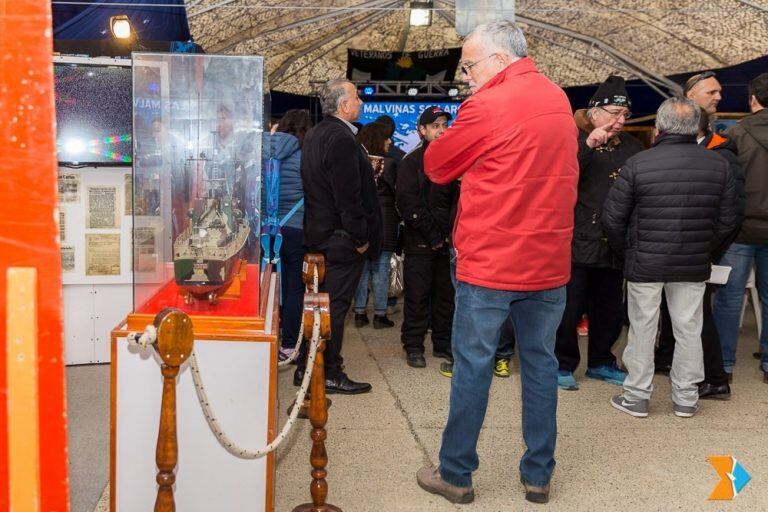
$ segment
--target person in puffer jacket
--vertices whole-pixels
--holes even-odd
[[[301,148],[305,134],[312,126],[309,110],[288,110],[279,122],[274,133],[265,135],[263,141],[263,159],[275,158],[281,162],[278,207],[278,218],[285,223],[281,230],[283,239],[280,254],[282,265],[281,283],[282,303],[280,308],[281,328],[281,341],[280,358],[286,358],[295,347],[298,338],[303,308],[304,285],[302,279],[302,264],[306,250],[303,243],[303,225],[304,207],[300,204],[304,197],[300,172]]]
[[[602,222],[612,249],[624,259],[624,275],[627,280],[628,312],[630,323],[628,344],[622,357],[628,373],[623,385],[623,394],[614,396],[610,402],[613,407],[635,417],[647,417],[654,373],[653,360],[662,290],[666,296],[676,336],[675,355],[671,372],[673,410],[678,417],[692,417],[698,410],[698,383],[705,379],[701,336],[705,283],[710,277],[713,254],[737,226],[736,193],[733,175],[727,160],[715,152],[698,145],[696,139],[700,114],[698,106],[689,99],[669,98],[658,109],[656,125],[659,134],[652,148],[630,158],[624,165],[603,206]]]

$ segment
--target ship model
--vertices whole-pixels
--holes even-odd
[[[251,229],[244,214],[239,179],[242,175],[242,164],[235,161],[226,162],[229,172],[225,172],[215,149],[211,159],[204,152],[197,157],[188,157],[184,163],[184,180],[189,198],[186,227],[175,239],[173,245],[174,280],[185,297],[185,302],[190,303],[197,299],[206,299],[212,304],[216,303],[219,293],[226,289],[238,272],[243,252]]]

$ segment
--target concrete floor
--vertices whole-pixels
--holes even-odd
[[[692,419],[676,418],[672,412],[669,379],[657,375],[649,419],[634,419],[611,408],[607,400],[621,388],[583,377],[584,367],[576,372],[582,389],[574,392],[560,391],[557,463],[548,510],[587,511],[615,510],[628,507],[645,511],[692,510],[768,510],[768,391],[751,353],[758,347],[753,318],[748,316],[743,329],[731,400],[727,402],[702,401],[700,413]],[[436,464],[442,430],[447,417],[450,380],[437,373],[439,361],[429,357],[427,369],[412,369],[405,364],[399,341],[400,314],[393,317],[399,325],[388,330],[356,329],[348,324],[344,352],[347,370],[352,378],[373,383],[372,393],[349,397],[334,395],[328,423],[328,501],[346,512],[390,511],[435,512],[459,510],[493,512],[543,509],[524,501],[517,468],[523,449],[520,422],[519,371],[515,360],[511,379],[493,379],[489,407],[479,445],[481,465],[475,476],[476,498],[474,504],[458,506],[420,490],[415,481],[415,471],[424,464]],[[88,372],[87,367],[69,368],[71,477],[74,512],[91,511],[94,501],[102,501],[97,510],[106,510],[102,490],[108,476],[103,464],[94,469],[104,474],[75,474],[89,466],[78,459],[102,457],[94,451],[104,443],[99,439],[94,447],[78,438],[85,430],[73,427],[73,413],[78,412],[74,397],[88,398],[71,387],[86,382],[74,374]],[[309,500],[309,424],[302,421],[278,450],[276,512],[285,512]],[[706,460],[709,455],[734,455],[754,478],[733,503],[706,501],[719,478]],[[293,399],[292,370],[280,372],[280,419],[285,422],[285,410]],[[90,411],[97,426],[108,420],[108,408]],[[616,348],[623,350],[623,339]]]

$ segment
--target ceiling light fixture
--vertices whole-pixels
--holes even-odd
[[[109,21],[111,32],[116,39],[127,40],[132,38],[133,34],[133,29],[130,21],[127,15],[117,15],[111,17]]]
[[[432,22],[432,14],[434,6],[432,1],[412,1],[410,11],[410,26],[430,26]]]

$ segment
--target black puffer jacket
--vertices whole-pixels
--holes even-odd
[[[735,229],[737,218],[735,203],[736,194],[733,176],[727,161],[721,156],[697,144],[693,136],[665,135],[658,138],[653,147],[630,158],[623,166],[620,175],[609,193],[603,208],[602,222],[612,248],[619,254],[624,254],[624,273],[627,280],[635,282],[703,282],[710,277],[713,252]]]
[[[430,181],[423,172],[423,155],[426,146],[422,145],[412,151],[398,164],[396,188],[397,206],[405,223],[404,248],[405,253],[431,253],[433,249],[442,243],[441,251],[447,251],[456,205],[458,201],[458,182],[440,186]]]
[[[643,146],[635,137],[623,132],[612,139],[605,145],[592,149],[586,143],[588,136],[594,128],[586,115],[585,110],[580,110],[575,113],[575,121],[579,128],[578,145],[579,176],[577,200],[574,212],[574,231],[572,247],[572,265],[580,266],[621,269],[621,261],[609,247],[600,219],[604,201],[618,175],[621,167],[627,159],[643,150]]]
[[[384,157],[384,169],[381,175],[376,180],[378,196],[382,211],[383,221],[382,230],[383,238],[382,251],[395,251],[397,245],[398,231],[400,219],[395,202],[396,169],[397,164],[394,158]]]

